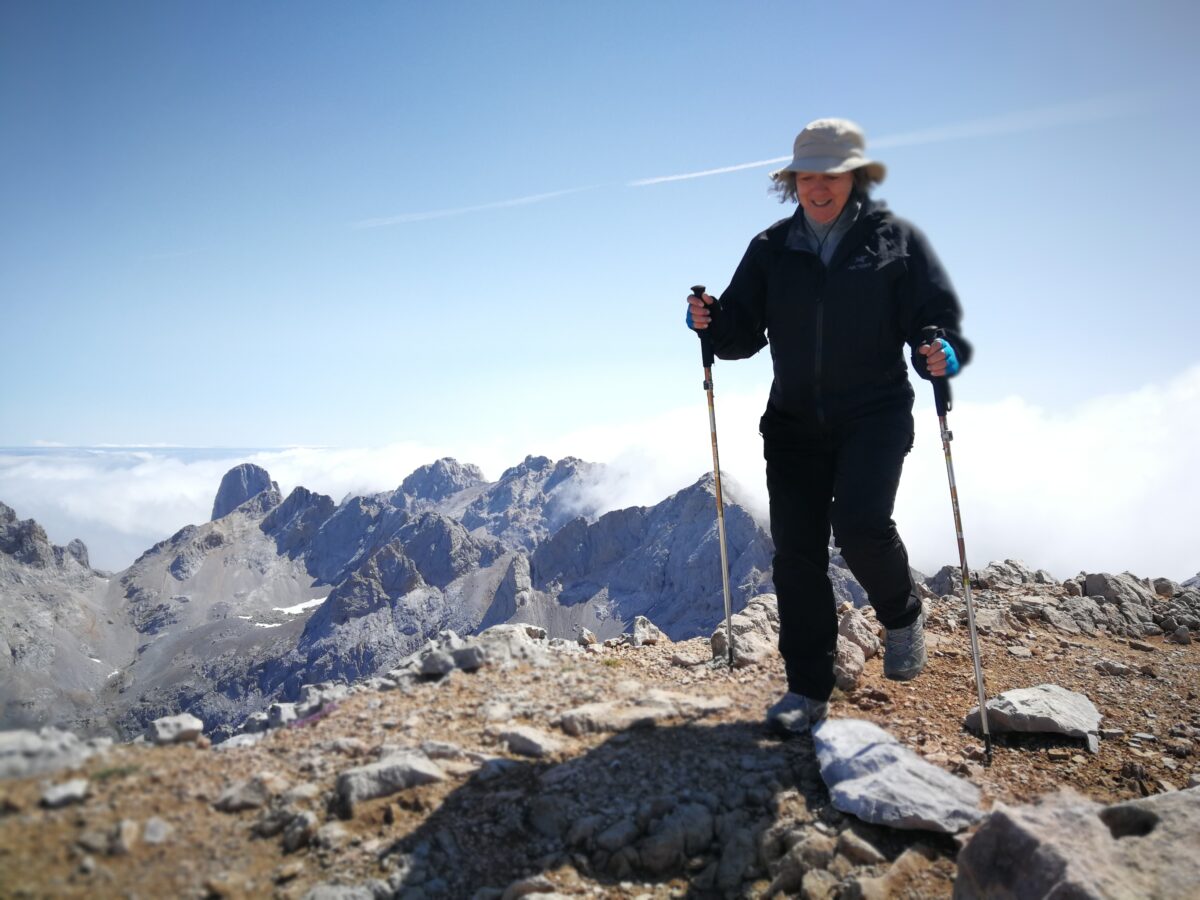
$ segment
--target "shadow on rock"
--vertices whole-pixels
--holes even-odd
[[[541,875],[564,887],[579,875],[610,886],[625,881],[669,883],[689,897],[739,896],[750,881],[782,891],[799,890],[805,873],[819,868],[831,889],[857,866],[886,862],[919,838],[937,855],[952,856],[956,849],[951,839],[922,832],[901,833],[853,822],[831,807],[810,739],[777,740],[759,725],[735,724],[707,726],[691,724],[622,731],[585,754],[559,762],[491,759],[408,834],[392,842],[380,853],[394,897],[516,897],[530,888],[550,889]],[[400,821],[406,806],[420,805],[419,790],[365,814],[380,816],[383,823]]]

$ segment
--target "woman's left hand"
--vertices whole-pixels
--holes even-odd
[[[931,344],[923,344],[918,347],[918,353],[924,357],[928,373],[934,377],[944,377],[956,374],[960,367],[952,346],[939,338]]]

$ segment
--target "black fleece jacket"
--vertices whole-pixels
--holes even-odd
[[[812,250],[788,249],[787,238],[795,217],[805,215],[799,206],[794,217],[779,221],[752,240],[728,287],[714,306],[710,330],[715,355],[723,359],[747,358],[770,342],[774,372],[766,418],[786,428],[805,431],[824,430],[866,415],[911,409],[914,393],[907,376],[903,345],[911,346],[914,369],[928,378],[923,358],[916,354],[924,326],[942,327],[962,366],[971,359],[971,347],[960,331],[961,308],[948,278],[924,235],[913,225],[891,213],[882,202],[866,200],[852,228],[843,236],[827,268]]]

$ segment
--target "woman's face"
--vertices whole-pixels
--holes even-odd
[[[853,172],[834,174],[801,171],[794,173],[797,195],[800,204],[810,219],[821,224],[827,224],[834,221],[842,211],[853,189]]]

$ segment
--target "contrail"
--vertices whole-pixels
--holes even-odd
[[[792,156],[785,156],[772,159],[746,163],[689,173],[648,178],[630,182],[625,186],[638,187],[668,182],[698,178],[748,169],[776,165],[790,161]]]
[[[887,136],[871,142],[871,146],[881,148],[921,145],[961,139],[966,139],[1039,130],[1124,116],[1146,107],[1149,95],[1124,93],[1081,102],[973,120],[961,123]]]
[[[451,217],[483,211],[533,204],[569,195],[594,190],[600,187],[596,185],[566,189],[466,207],[403,214],[387,217],[364,220],[355,223],[351,226],[358,229],[374,228]]]
[[[871,149],[910,146],[1044,129],[1123,116],[1145,107],[1149,95],[1127,92],[1081,102],[978,119],[961,123],[887,136],[869,141]],[[748,169],[777,165],[791,161],[791,155],[772,159],[686,173],[635,180],[627,183],[626,187],[640,187],[669,182],[699,178]]]
[[[1147,107],[1152,96],[1144,93],[1124,92],[1084,101],[972,120],[873,139],[870,143],[872,149],[933,144],[942,142],[1040,130],[1125,116]],[[457,216],[536,203],[616,185],[589,185],[471,206],[403,214],[359,221],[352,224],[355,229],[375,228]],[[625,187],[643,187],[671,182],[702,178],[745,170],[779,165],[790,161],[791,155],[691,172],[639,179],[623,183]]]

